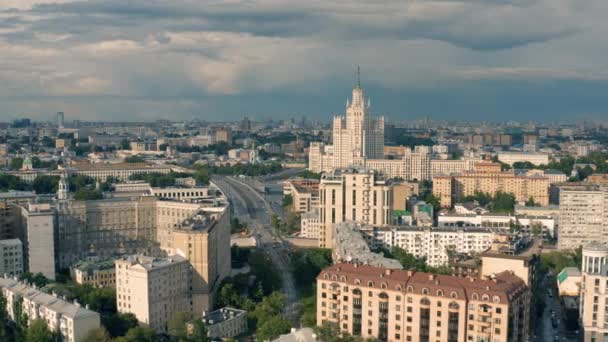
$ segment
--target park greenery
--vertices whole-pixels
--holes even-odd
[[[493,195],[493,196],[487,193],[481,192],[476,192],[472,195],[462,197],[461,202],[477,201],[480,206],[488,207],[489,210],[494,213],[513,213],[516,202],[514,195],[509,193],[501,192],[500,191]],[[535,203],[533,198],[530,198],[527,203]]]
[[[394,259],[400,262],[404,269],[408,269],[423,272],[448,275],[452,274],[451,269],[447,266],[442,266],[436,267],[428,266],[424,258],[419,258],[413,255],[398,247],[394,247],[390,250],[383,250],[385,257],[389,258]]]
[[[187,173],[170,172],[166,174],[158,173],[142,173],[132,174],[129,178],[129,180],[133,180],[144,181],[148,183],[153,187],[164,187],[175,186],[177,178],[184,178],[192,176]]]
[[[567,267],[580,267],[582,260],[582,249],[580,247],[574,250],[557,250],[544,253],[540,254],[540,271],[543,273],[550,271],[554,274],[557,274]]]
[[[303,326],[312,327],[316,326],[316,293],[315,288],[317,275],[326,267],[332,264],[331,250],[316,248],[317,249],[298,250],[294,252],[291,258],[291,268],[298,271],[294,273],[295,282],[302,299],[300,303],[301,307],[301,322]]]
[[[217,294],[215,302],[217,308],[227,306],[248,311],[248,327],[255,332],[258,340],[269,340],[289,331],[292,324],[281,315],[286,303],[286,296],[279,292],[281,282],[280,275],[277,270],[271,267],[272,263],[267,255],[260,251],[241,248],[233,245],[232,255],[240,266],[244,265],[244,259],[250,267],[250,274],[240,274],[224,280]]]
[[[305,170],[297,174],[298,177],[300,177],[308,179],[315,179],[320,180],[321,176],[321,174],[320,173],[316,173],[309,170]]]

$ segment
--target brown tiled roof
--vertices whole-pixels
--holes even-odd
[[[385,288],[388,290],[406,292],[422,295],[424,289],[428,289],[428,296],[437,297],[438,290],[443,291],[443,297],[449,298],[455,293],[455,299],[461,300],[466,299],[471,300],[475,292],[481,301],[482,295],[488,295],[491,301],[494,296],[498,296],[503,304],[510,302],[513,297],[517,296],[527,288],[524,281],[510,272],[503,272],[498,274],[492,279],[466,278],[405,270],[391,270],[379,267],[349,263],[339,263],[328,267],[321,271],[317,279],[322,280],[333,280],[346,283],[352,286],[371,287],[379,289]],[[372,286],[367,285],[371,280]]]

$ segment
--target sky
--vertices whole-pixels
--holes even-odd
[[[281,119],[306,116],[309,120],[327,120],[342,112],[352,89],[357,65],[361,66],[361,83],[372,104],[372,113],[397,121],[429,116],[434,119],[478,121],[608,119],[608,19],[608,1],[604,0],[294,0],[0,0],[0,122],[28,116],[36,120],[50,120],[54,112],[65,111],[66,119],[132,121],[166,119],[236,120],[244,117]]]

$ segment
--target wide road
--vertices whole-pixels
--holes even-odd
[[[546,305],[541,318],[537,323],[536,331],[537,341],[552,342],[556,341],[563,342],[574,342],[579,340],[576,333],[566,331],[565,326],[565,318],[561,308],[557,294],[556,279],[554,275],[543,276],[538,290],[540,291]],[[551,316],[556,315],[558,324],[557,327],[553,327]]]
[[[257,241],[258,247],[264,250],[269,256],[271,260],[281,275],[282,284],[282,288],[287,298],[287,304],[285,310],[285,315],[292,320],[294,324],[299,325],[298,316],[299,311],[296,306],[298,299],[295,283],[288,255],[288,245],[277,232],[274,232],[271,223],[271,217],[274,213],[272,207],[268,201],[250,185],[235,178],[222,176],[213,176],[212,180],[224,193],[230,200],[233,206],[235,216],[242,222],[246,222],[251,229],[253,234]]]

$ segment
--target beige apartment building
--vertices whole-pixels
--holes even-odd
[[[284,187],[291,196],[292,198],[292,207],[294,212],[299,213],[304,213],[309,212],[314,208],[318,207],[319,203],[319,181],[314,179],[295,179],[293,180],[287,181]]]
[[[372,338],[390,342],[404,341],[421,342],[431,341],[462,342],[468,341],[519,342],[529,341],[529,312],[530,290],[521,279],[507,271],[496,274],[486,279],[463,278],[404,270],[393,270],[377,267],[347,263],[339,263],[326,268],[317,276],[317,323],[321,325],[326,322],[336,323],[341,331],[365,338]]]
[[[549,205],[549,181],[546,177],[539,175],[528,176],[515,174],[514,170],[504,171],[498,171],[486,163],[477,163],[475,171],[464,172],[456,175],[442,176],[438,176],[433,179],[433,194],[439,198],[441,206],[446,208],[450,207],[457,201],[466,196],[474,195],[477,191],[494,195],[498,192],[510,193],[514,195],[517,202],[524,202],[532,198],[536,202],[544,206]]]
[[[319,246],[323,248],[331,248],[333,239],[333,228],[334,224],[346,221],[356,221],[362,223],[381,226],[390,224],[393,195],[390,183],[386,181],[373,170],[365,169],[345,169],[333,171],[333,173],[324,175],[321,179],[320,188],[320,213],[321,229],[319,233]]]
[[[558,229],[558,248],[563,249],[574,249],[585,245],[594,241],[604,242],[608,242],[608,227],[605,222],[608,222],[608,188],[594,184],[584,183],[579,183],[560,186],[560,194],[559,217],[560,221]]]
[[[193,310],[190,299],[190,290],[191,282],[189,270],[190,266],[187,260],[181,256],[177,255],[161,258],[135,255],[115,260],[117,306],[118,311],[122,313],[132,313],[137,317],[138,321],[160,332],[166,331],[167,322],[175,312],[189,312]]]
[[[100,327],[100,317],[99,313],[92,311],[76,302],[69,302],[57,297],[43,292],[11,278],[6,278],[0,277],[0,286],[2,293],[6,300],[6,307],[9,318],[15,320],[15,307],[20,301],[22,313],[25,314],[30,323],[35,320],[43,320],[51,331],[59,331],[64,342],[84,342],[87,335],[92,331]]]
[[[392,185],[393,201],[393,210],[407,210],[407,200],[412,196],[418,196],[420,192],[420,182],[403,181],[398,182],[394,182]]]
[[[606,305],[608,302],[608,244],[600,242],[593,242],[583,246],[582,255],[582,265],[581,269],[582,277],[580,299],[580,320],[583,330],[583,341],[588,342],[598,342],[605,341],[608,336],[608,308]]]
[[[219,129],[215,131],[215,142],[219,143],[220,142],[225,142],[229,144],[229,146],[232,142],[232,132],[228,129]]]
[[[592,174],[587,177],[586,182],[599,185],[608,186],[608,174]]]
[[[0,240],[0,274],[5,274],[9,276],[17,276],[21,275],[24,271],[23,248],[22,242],[18,239],[7,239],[5,240]]]

